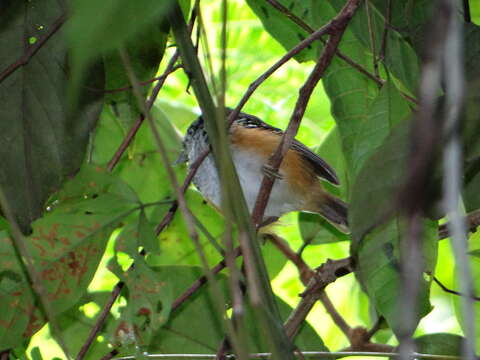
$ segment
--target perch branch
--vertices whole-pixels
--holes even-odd
[[[304,85],[300,90],[296,105],[288,126],[277,149],[271,158],[268,165],[274,172],[278,172],[282,161],[290,146],[297,132],[308,102],[311,95],[315,87],[329,65],[338,46],[345,30],[347,26],[360,4],[361,0],[349,0],[339,14],[320,30],[316,32],[321,36],[326,33],[330,34],[328,41],[324,48],[321,56]],[[253,223],[257,224],[261,223],[275,179],[264,175],[252,214]]]

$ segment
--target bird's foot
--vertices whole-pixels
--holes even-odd
[[[274,179],[282,180],[283,178],[283,176],[273,169],[270,165],[266,164],[265,163],[262,167],[262,170],[263,174],[273,180]]]

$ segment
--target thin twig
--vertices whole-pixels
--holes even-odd
[[[320,299],[323,289],[329,284],[335,281],[339,277],[343,276],[353,271],[352,258],[345,258],[347,259],[335,260],[329,260],[316,270],[315,275],[310,280],[305,291],[301,295],[302,299],[286,321],[284,325],[287,335],[290,339],[294,339],[305,320],[316,302]]]
[[[0,73],[0,83],[4,81],[7,78],[15,71],[22,66],[26,65],[30,60],[46,43],[61,27],[65,22],[67,18],[66,15],[62,15],[51,24],[49,31],[42,36],[38,38],[34,44],[27,48],[26,52],[21,56],[18,60],[11,64]]]
[[[176,64],[178,65],[173,66],[173,68],[167,68],[162,75],[159,76],[149,80],[140,82],[139,85],[144,86],[145,86],[157,81],[165,81],[167,76],[169,75],[182,67],[180,64]],[[103,89],[88,88],[89,90],[96,91],[104,93],[113,93],[126,91],[131,90],[134,88],[130,85],[131,86],[119,87],[121,88],[105,89],[101,90]]]
[[[205,158],[206,158],[210,151],[206,149],[191,165],[188,173],[182,185],[181,189],[182,193],[185,193],[193,178],[196,172],[202,163]],[[155,231],[156,235],[159,235],[170,223],[172,221],[176,211],[178,208],[178,203],[176,200],[172,205],[167,213],[161,221],[157,227]]]
[[[300,18],[298,17],[291,11],[276,0],[264,0],[266,1],[275,8],[310,34],[314,32],[314,29],[311,27]],[[343,53],[337,48],[335,55],[336,56],[358,71],[377,83],[381,87],[385,81],[379,77],[371,73],[365,68],[359,64]],[[324,44],[326,44],[326,40],[320,38],[319,40]]]
[[[91,329],[86,341],[82,346],[78,354],[77,355],[76,360],[80,360],[84,358],[88,350],[97,336],[97,335],[103,326],[105,322],[107,317],[110,313],[112,307],[116,300],[120,294],[124,286],[124,282],[118,282],[111,293],[110,298],[104,306],[100,314],[97,319],[93,328]]]
[[[206,284],[208,280],[206,276],[202,276],[194,282],[187,290],[178,297],[175,300],[172,304],[172,313],[176,310],[187,300],[197,291],[205,284]],[[209,271],[213,274],[217,274],[226,267],[226,263],[225,258]],[[240,247],[237,247],[232,255],[235,258],[241,255]]]
[[[319,34],[330,33],[330,36],[323,50],[320,58],[300,91],[295,108],[286,131],[283,135],[280,144],[271,158],[268,165],[274,172],[278,172],[283,158],[289,149],[294,138],[297,132],[311,94],[330,63],[346,28],[349,22],[359,5],[361,0],[349,0],[340,13],[325,26],[323,31],[318,31]],[[275,177],[264,176],[259,191],[252,214],[252,219],[255,224],[261,223],[275,179]]]
[[[325,291],[321,291],[319,295],[319,299],[322,303],[335,324],[344,334],[347,338],[352,344],[352,329],[345,320],[338,312],[328,296]]]
[[[442,283],[434,276],[433,277],[433,281],[444,291],[448,293],[464,297],[465,295],[460,292],[453,290],[448,288]],[[480,301],[480,297],[476,296],[472,296],[471,298],[476,301]]]
[[[138,118],[135,123],[129,131],[112,158],[107,165],[107,170],[111,172],[117,164],[135,136],[145,119],[145,114],[142,112]],[[152,93],[146,103],[147,111],[151,109],[156,99],[168,76],[168,74],[172,73],[179,55],[177,50],[172,57],[166,69],[158,82],[152,91]]]

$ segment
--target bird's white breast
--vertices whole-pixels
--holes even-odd
[[[237,171],[239,179],[246,202],[250,212],[252,212],[263,177],[262,167],[267,160],[253,151],[247,151],[231,144],[232,155],[233,161]],[[267,208],[266,208],[264,216],[269,217],[273,216],[278,217],[285,213],[292,211],[301,209],[302,205],[301,201],[297,195],[293,192],[284,179],[277,179],[272,190]],[[208,155],[198,170],[193,180],[195,185],[205,197],[217,207],[221,207],[221,193],[219,180],[212,155]]]

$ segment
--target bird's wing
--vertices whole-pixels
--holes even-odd
[[[293,140],[291,147],[291,149],[295,150],[301,154],[304,159],[308,161],[312,165],[315,172],[318,176],[336,185],[339,185],[339,180],[337,175],[334,169],[325,161],[303,144],[296,140]]]
[[[339,179],[334,169],[324,160],[299,141],[294,140],[290,148],[296,151],[306,160],[311,164],[316,175],[336,185],[339,185]],[[241,122],[244,127],[249,128],[255,128],[268,131],[273,132],[279,135],[283,135],[283,131],[264,122],[255,116],[241,112],[238,116],[237,120]]]

